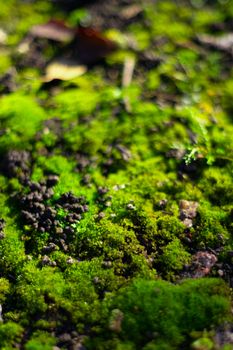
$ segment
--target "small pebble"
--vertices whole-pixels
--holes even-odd
[[[106,268],[111,268],[112,266],[112,262],[110,261],[103,261],[102,266]]]
[[[167,199],[163,199],[158,202],[160,203],[158,203],[160,208],[165,208],[168,202],[168,200]]]
[[[136,208],[132,203],[128,203],[130,204],[127,204],[126,208],[129,210],[135,210]]]
[[[66,261],[67,264],[71,264],[70,265],[75,263],[75,260],[71,257],[69,257]]]

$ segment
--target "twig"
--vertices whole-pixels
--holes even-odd
[[[131,83],[135,66],[135,58],[133,57],[126,57],[125,61],[124,62],[122,78],[122,87],[124,88],[128,87]],[[124,102],[125,108],[127,112],[131,112],[131,107],[128,95],[124,97]]]
[[[132,80],[134,70],[135,66],[135,58],[131,57],[127,57],[124,62],[123,72],[122,79],[122,86],[124,87],[128,87],[130,84]]]

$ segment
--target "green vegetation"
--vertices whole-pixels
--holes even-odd
[[[231,20],[233,13],[233,1],[181,1],[165,0],[131,1],[140,9],[135,18],[126,20],[120,0],[118,9],[105,9],[109,27],[99,7],[86,6],[66,12],[61,8],[62,1],[31,1],[7,0],[0,6],[0,28],[6,37],[0,40],[0,270],[0,350],[22,349],[31,350],[78,349],[82,346],[88,350],[189,350],[230,350],[232,345],[225,334],[232,326],[232,289],[233,239],[232,235],[233,199],[233,146],[232,51],[204,43],[203,34],[216,39],[232,31]],[[119,42],[119,49],[101,61],[87,67],[86,73],[71,80],[44,82],[45,68],[53,59],[69,55],[70,46],[39,37],[27,47],[28,33],[33,25],[45,23],[51,18],[58,18],[73,26],[84,23],[94,24],[96,15],[109,37]],[[131,83],[122,87],[122,74],[128,58],[136,60]],[[117,17],[115,28],[111,28],[113,21]],[[182,209],[182,200],[189,206]],[[203,254],[202,260],[198,258],[198,252]]]
[[[221,318],[226,316],[227,310],[229,310],[229,302],[226,301],[227,292],[222,281],[217,281],[213,279],[203,280],[197,281],[187,280],[180,285],[175,286],[163,281],[149,281],[137,280],[133,282],[131,286],[120,291],[118,296],[112,300],[106,300],[110,311],[110,317],[107,318],[109,331],[105,331],[103,334],[104,339],[98,339],[93,347],[97,349],[120,348],[129,347],[129,349],[176,349],[184,340],[186,336],[192,333],[206,329],[210,330],[212,326],[222,322]],[[114,336],[114,333],[119,335],[120,341],[118,342]]]

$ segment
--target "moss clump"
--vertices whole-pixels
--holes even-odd
[[[0,301],[1,303],[4,302],[5,298],[6,298],[6,294],[9,294],[10,290],[10,284],[8,280],[4,278],[0,278]]]
[[[136,280],[129,286],[119,291],[118,295],[106,301],[108,308],[108,324],[109,330],[102,334],[103,339],[99,338],[91,342],[91,348],[104,349],[111,345],[113,349],[118,349],[130,346],[134,349],[175,349],[182,345],[183,341],[194,331],[199,331],[203,329],[209,330],[230,317],[229,308],[229,290],[227,290],[223,282],[215,279],[206,279],[202,280],[187,280],[178,285],[172,285],[164,281],[150,281]],[[113,340],[117,333],[119,342]]]
[[[179,239],[174,239],[167,245],[163,248],[163,253],[160,259],[160,260],[164,265],[164,270],[168,272],[169,271],[173,270],[178,271],[183,269],[184,265],[189,263],[190,261],[191,256],[190,255],[185,249],[182,245]]]
[[[34,136],[40,125],[41,121],[45,119],[46,117],[45,111],[37,104],[34,97],[25,96],[19,93],[15,93],[8,96],[3,97],[1,101],[0,118],[2,126],[5,131],[1,136],[0,141],[1,143],[0,148],[1,152],[6,151],[9,147],[16,148],[22,148],[26,146],[28,141]]]
[[[7,322],[0,324],[0,340],[1,346],[3,350],[12,350],[14,349],[14,345],[19,341],[20,341],[23,334],[23,328],[18,324],[14,322]]]
[[[43,348],[43,349],[47,350],[51,350],[56,343],[56,339],[49,334],[50,333],[40,331],[36,331],[38,332],[35,332],[25,346],[25,349],[28,350],[39,350]]]

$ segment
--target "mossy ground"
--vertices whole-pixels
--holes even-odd
[[[108,6],[89,5],[64,12],[60,2],[7,0],[0,5],[0,27],[7,36],[0,45],[1,94],[0,105],[0,152],[1,156],[0,193],[0,218],[5,219],[4,234],[0,241],[0,301],[2,305],[2,321],[0,325],[0,348],[5,350],[18,349],[35,350],[46,349],[115,349],[119,350],[232,349],[227,340],[217,343],[216,332],[232,325],[231,304],[233,238],[232,233],[233,203],[233,141],[232,136],[233,86],[232,53],[204,45],[199,39],[204,33],[218,37],[232,31],[233,1],[132,1],[140,10],[135,18],[125,20],[123,1],[109,2]],[[120,42],[120,48],[103,62],[92,65],[83,76],[64,82],[43,83],[44,67],[31,57],[32,50],[25,55],[19,53],[18,46],[33,25],[45,22],[52,17],[60,18],[73,26],[89,18],[94,25],[96,20],[109,37]],[[186,277],[193,277],[193,260],[198,251],[216,258],[203,278],[182,280]],[[43,40],[38,56],[45,64],[65,49]],[[180,203],[185,200],[199,204],[190,225],[185,225],[180,213]],[[136,63],[132,81],[129,87],[122,87],[121,80],[125,59],[134,57]],[[47,185],[51,175],[59,176],[52,186]],[[39,224],[32,218],[38,213]],[[80,217],[73,216],[78,207]]]

